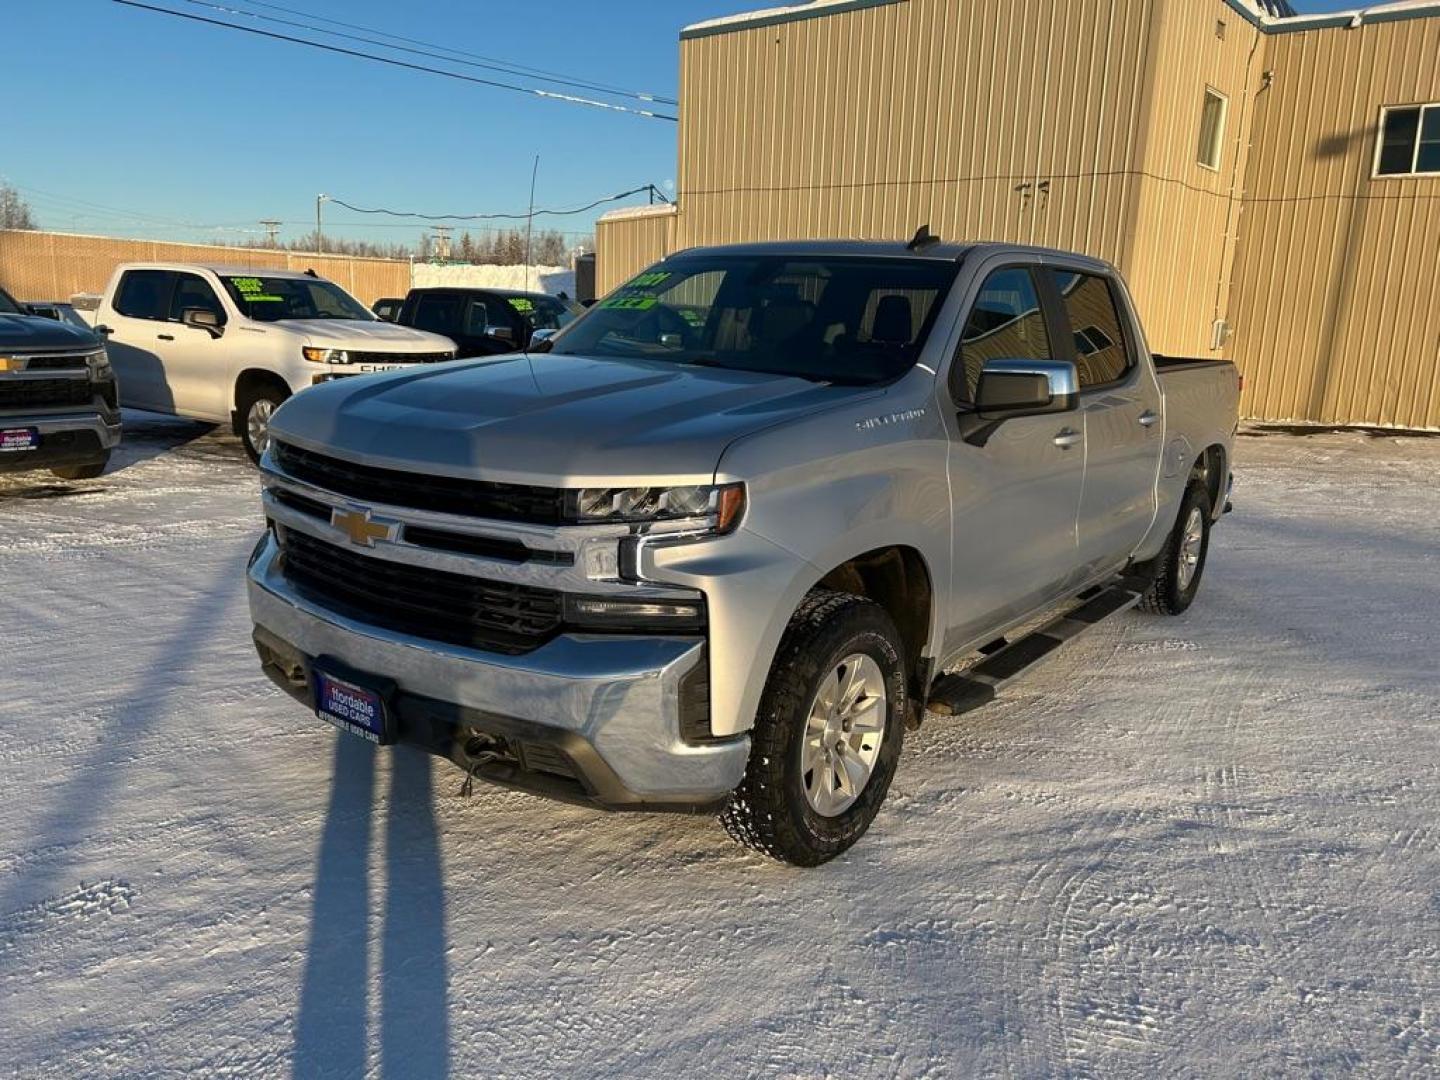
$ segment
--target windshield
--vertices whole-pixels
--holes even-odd
[[[318,278],[301,278],[246,276],[226,276],[221,279],[227,291],[243,314],[254,320],[269,322],[288,320],[323,319],[377,321],[375,315],[334,283]]]
[[[670,260],[646,271],[599,303],[554,342],[553,353],[640,358],[787,375],[857,386],[887,381],[906,373],[915,362],[959,266],[952,262],[870,257],[700,256]]]
[[[0,289],[0,314],[25,314],[25,311],[3,289]]]
[[[530,325],[532,330],[544,329],[557,330],[569,325],[584,309],[575,310],[568,304],[554,297],[541,294],[530,294],[523,296],[506,296],[506,300]]]

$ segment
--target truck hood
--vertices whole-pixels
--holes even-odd
[[[295,395],[274,415],[270,431],[276,439],[366,464],[444,475],[545,486],[627,485],[704,482],[712,478],[723,451],[735,438],[796,417],[880,392],[868,388],[834,387],[789,377],[679,365],[666,362],[541,354],[514,354],[477,361],[330,382]]]
[[[305,319],[266,324],[266,331],[276,329],[303,337],[306,344],[330,348],[352,348],[379,351],[454,351],[455,345],[448,337],[379,320],[371,321],[324,319]]]
[[[92,332],[55,320],[36,316],[0,314],[0,351],[93,349],[100,344],[99,338]]]

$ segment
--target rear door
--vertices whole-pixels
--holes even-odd
[[[175,413],[175,400],[166,369],[166,359],[174,334],[167,324],[176,274],[170,271],[155,269],[132,269],[124,272],[107,304],[97,315],[97,322],[108,328],[107,349],[117,376],[121,403],[127,406],[169,413]]]
[[[949,649],[1062,597],[1076,575],[1077,545],[1076,524],[1082,493],[1086,457],[1077,435],[1082,422],[1076,413],[1010,418],[995,429],[983,446],[971,445],[954,433],[949,455],[952,510],[954,514],[952,584],[955,610],[947,622],[952,629],[946,643]],[[965,316],[949,379],[950,393],[961,412],[971,408],[983,364],[996,359],[1052,360],[1065,355],[1057,345],[1055,315],[1043,306],[1044,286],[1040,265],[1025,263],[982,268],[983,281]]]
[[[222,421],[228,419],[231,379],[229,360],[234,344],[233,336],[227,338],[223,331],[227,318],[225,308],[208,282],[198,274],[178,272],[168,312],[169,326],[161,331],[172,339],[164,345],[165,365],[176,412],[184,415]],[[204,329],[185,326],[182,320],[184,310],[199,309],[214,312],[220,320],[222,333],[218,336]]]
[[[1128,310],[1114,282],[1106,275],[1058,266],[1048,272],[1065,325],[1064,342],[1078,369],[1085,440],[1086,476],[1077,529],[1081,572],[1087,576],[1124,561],[1135,549],[1151,525],[1155,506],[1155,485],[1161,456],[1163,432],[1161,392],[1151,365],[1143,361],[1124,313]]]

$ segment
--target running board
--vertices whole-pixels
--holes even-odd
[[[1121,579],[1115,583],[1080,594],[1081,603],[1026,635],[993,649],[974,665],[962,673],[941,675],[932,685],[926,707],[928,711],[944,716],[957,716],[977,709],[993,701],[999,689],[1033,667],[1064,644],[1102,622],[1135,606],[1141,600],[1146,584],[1132,579]]]

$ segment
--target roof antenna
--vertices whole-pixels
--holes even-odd
[[[907,250],[918,252],[941,242],[941,238],[931,233],[928,223],[921,225],[907,245]]]
[[[314,268],[306,268],[305,274],[313,278],[318,278],[319,276]]]

